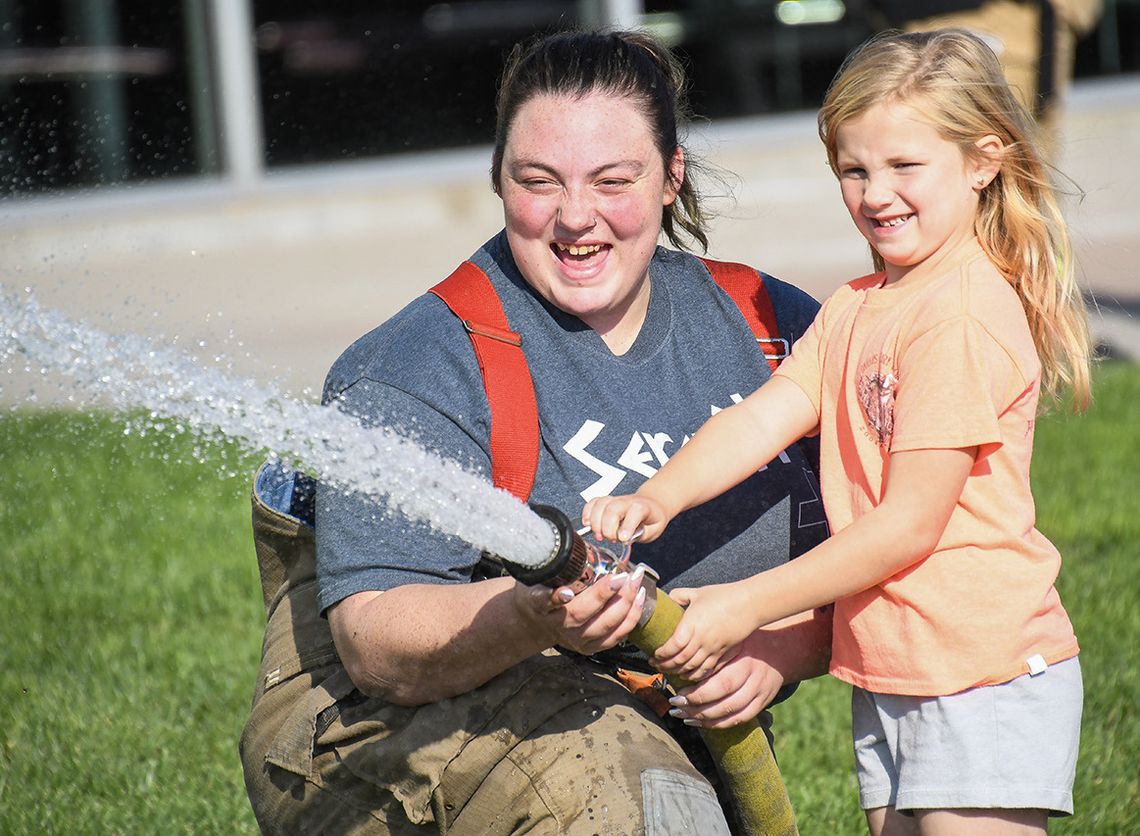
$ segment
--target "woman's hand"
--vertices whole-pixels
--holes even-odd
[[[635,494],[618,496],[603,496],[591,500],[583,507],[582,522],[591,529],[596,538],[620,542],[630,542],[638,529],[643,529],[639,537],[641,542],[653,541],[663,532],[671,517],[660,502],[648,497]]]
[[[678,588],[670,592],[670,598],[687,608],[674,633],[655,653],[652,658],[654,665],[664,672],[678,675],[693,681],[698,681],[710,675],[718,666],[728,650],[746,639],[760,625],[750,593],[747,580],[724,584],[719,584],[698,588]]]
[[[517,604],[537,628],[543,630],[551,646],[558,645],[587,656],[615,646],[627,637],[637,624],[641,616],[646,594],[642,585],[644,568],[639,566],[632,574],[625,572],[603,578],[576,594],[568,586],[552,590],[547,587],[516,584],[514,592]]]

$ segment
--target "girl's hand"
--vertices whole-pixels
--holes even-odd
[[[721,667],[696,685],[683,689],[671,699],[671,715],[685,720],[688,724],[706,728],[728,728],[755,718],[774,699],[785,680],[779,672],[750,651],[746,640]]]
[[[671,518],[662,505],[653,499],[635,494],[631,495],[598,497],[589,501],[582,510],[582,522],[591,529],[596,538],[621,542],[629,542],[638,529],[642,527],[641,542],[652,541],[660,535]]]
[[[687,608],[671,638],[658,649],[651,659],[661,671],[678,675],[693,681],[699,681],[715,671],[728,650],[746,639],[760,624],[745,580],[733,583],[712,585],[699,588],[678,588],[669,593],[671,598]]]

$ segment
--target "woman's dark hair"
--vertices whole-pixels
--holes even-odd
[[[501,171],[506,138],[519,109],[534,96],[549,94],[581,97],[597,92],[630,99],[645,115],[664,163],[666,176],[670,176],[670,163],[679,142],[678,123],[689,118],[685,70],[668,48],[647,34],[627,31],[599,32],[570,31],[549,35],[516,45],[509,56],[499,85],[495,139],[491,176],[496,193],[500,193]],[[677,200],[663,209],[662,228],[673,245],[684,248],[683,235],[693,238],[707,251],[706,219],[700,205],[699,194],[687,175],[679,186]]]

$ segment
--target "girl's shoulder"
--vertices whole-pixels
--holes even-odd
[[[858,294],[881,286],[885,280],[886,276],[884,272],[880,271],[864,275],[848,282],[835,294]]]
[[[874,272],[849,281],[842,285],[825,300],[824,307],[840,306],[857,302],[863,298],[867,293],[882,286],[887,276],[884,272]]]
[[[842,285],[824,300],[820,314],[826,316],[832,314],[837,310],[841,310],[860,303],[868,292],[881,286],[885,279],[885,272],[874,272],[849,281]]]
[[[975,258],[964,264],[956,274],[937,284],[935,291],[928,300],[928,306],[939,310],[943,316],[966,316],[992,328],[1005,329],[1025,320],[1024,309],[1020,298],[1012,282],[987,258]]]
[[[977,258],[965,264],[957,271],[932,285],[915,317],[912,329],[915,334],[926,333],[954,321],[966,322],[967,331],[977,336],[987,345],[997,347],[1021,369],[1027,379],[1032,377],[1037,364],[1037,354],[1021,299],[1011,281],[987,258]]]

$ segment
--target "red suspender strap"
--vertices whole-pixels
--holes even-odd
[[[431,289],[458,317],[467,331],[480,366],[491,415],[490,444],[493,483],[526,502],[531,492],[537,468],[539,444],[538,413],[533,383],[521,346],[521,336],[511,331],[499,298],[486,274],[468,260],[462,264],[447,278]]]
[[[471,340],[481,371],[491,414],[491,438],[492,479],[495,485],[526,501],[532,489],[537,468],[539,441],[537,404],[532,380],[521,346],[521,337],[510,329],[497,294],[484,272],[469,261],[463,263],[447,278],[431,289],[461,321]],[[734,301],[754,334],[773,370],[789,351],[788,341],[780,337],[775,312],[759,271],[742,264],[702,259],[714,280]]]
[[[772,370],[776,369],[780,361],[788,355],[790,348],[788,341],[780,337],[776,315],[764,282],[758,271],[744,264],[716,261],[701,258],[713,279],[735,302],[755,336]]]

